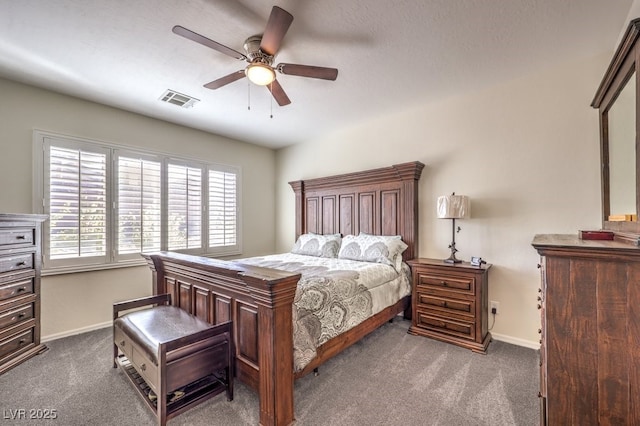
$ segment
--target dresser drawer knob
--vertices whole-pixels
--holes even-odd
[[[542,293],[542,289],[540,287],[538,290],[538,293]]]
[[[445,281],[441,281],[441,285],[446,286],[447,286],[447,282]]]
[[[541,398],[542,398],[542,393],[540,392],[538,392],[538,397]]]
[[[19,267],[24,266],[27,264],[25,261],[20,261],[22,262],[19,262],[15,265]]]
[[[124,340],[120,342],[120,346],[124,347],[126,342],[124,341],[126,340]]]
[[[27,340],[23,338],[19,340],[18,344],[21,345],[25,344]]]
[[[537,299],[537,301],[542,301],[542,300],[541,296],[538,296]]]
[[[20,319],[24,318],[27,315],[23,312],[22,312],[20,313],[19,313],[17,317]]]
[[[538,330],[538,334],[542,334],[542,330],[540,327]]]
[[[21,287],[17,288],[16,292],[19,293],[24,292],[26,291],[26,287],[22,286],[24,287]]]
[[[539,311],[542,307],[542,305],[541,304],[537,304],[537,308]]]
[[[537,266],[538,270],[539,269],[543,266],[542,265],[538,263]]]
[[[26,238],[26,236],[24,235],[18,235],[17,234],[16,239],[21,240],[25,240]]]
[[[146,364],[142,364],[140,367],[142,372],[146,371]]]
[[[540,339],[539,342],[539,344],[542,344],[542,339]]]

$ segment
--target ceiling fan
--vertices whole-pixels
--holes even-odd
[[[244,54],[178,25],[174,26],[172,31],[176,34],[232,57],[249,63],[244,70],[239,70],[210,82],[203,86],[209,89],[217,89],[245,77],[255,84],[267,87],[276,101],[281,107],[292,103],[276,78],[275,70],[282,74],[336,81],[338,69],[315,66],[283,63],[273,66],[274,59],[282,41],[293,20],[293,15],[274,5],[265,29],[264,34],[251,36],[244,43]]]

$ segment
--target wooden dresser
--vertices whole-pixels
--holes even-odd
[[[594,425],[601,424],[640,425],[640,247],[615,241],[587,241],[572,235],[536,235],[532,244],[541,256],[542,283],[538,305],[541,313],[541,329],[540,370],[541,424],[556,425]]]
[[[48,348],[40,343],[40,281],[41,259],[41,224],[47,217],[43,215],[9,214],[0,214],[0,374]]]
[[[432,259],[418,258],[408,262],[412,270],[412,324],[408,332],[412,334],[425,336],[461,346],[480,353],[485,353],[492,337],[488,331],[488,271],[491,265],[485,265],[481,268],[473,266],[466,262],[454,264],[445,263],[442,259]]]

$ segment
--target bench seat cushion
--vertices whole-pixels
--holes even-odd
[[[158,366],[157,356],[159,344],[168,342],[212,327],[211,325],[175,306],[160,305],[150,309],[131,312],[116,319],[114,323],[115,327],[120,329]],[[213,338],[204,340],[194,344],[182,347],[174,351],[167,353],[167,362],[183,357],[215,344],[219,340],[224,340],[224,335],[220,335]]]

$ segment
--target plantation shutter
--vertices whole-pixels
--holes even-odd
[[[118,255],[120,256],[161,250],[161,162],[120,155],[118,159],[117,170],[117,196],[118,216],[117,221]]]
[[[185,165],[169,164],[168,169],[167,209],[168,215],[168,250],[191,249],[197,249],[202,247],[202,192],[202,169],[197,167],[190,167]]]
[[[47,187],[48,200],[45,205],[48,209],[49,220],[48,231],[48,249],[49,259],[54,260],[81,258],[104,257],[107,253],[107,154],[78,148],[49,145],[48,179],[45,183]]]
[[[237,181],[235,173],[213,170],[209,170],[209,248],[220,247],[235,246],[237,242]]]

